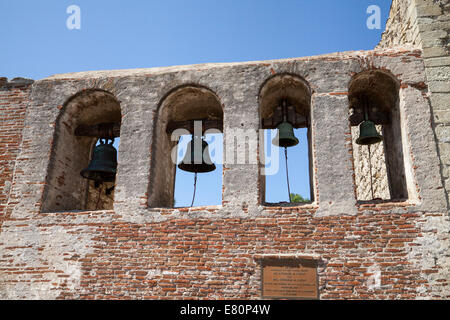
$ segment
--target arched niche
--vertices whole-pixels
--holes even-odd
[[[398,79],[387,70],[367,70],[353,76],[349,84],[350,121],[352,128],[356,187],[357,187],[357,200],[373,200],[369,198],[385,200],[406,200],[408,195],[405,172],[402,136],[402,121],[399,108],[399,93],[400,83]],[[369,146],[371,147],[357,145],[354,140],[360,135],[358,126],[366,117],[375,123],[378,131],[383,137],[383,142]],[[369,190],[375,193],[368,196]],[[372,187],[368,185],[372,180]]]
[[[369,116],[378,124],[389,121],[389,119],[384,119],[384,115],[388,115],[392,110],[396,109],[398,101],[399,81],[390,72],[383,70],[367,70],[353,76],[349,85],[349,95],[350,107],[354,112],[354,117],[359,116],[362,120],[363,113],[362,108],[363,98],[366,98],[370,103]],[[355,121],[357,120],[352,120],[352,126]]]
[[[280,119],[281,106],[280,102],[284,99],[287,101],[288,111],[292,124],[296,127],[301,127],[307,125],[305,121],[309,118],[311,103],[311,98],[312,92],[308,83],[302,78],[296,75],[290,74],[277,74],[266,80],[259,92],[260,118],[263,121],[262,126],[263,128],[276,126]]]
[[[92,126],[103,123],[121,123],[121,110],[120,103],[112,93],[98,89],[82,90],[68,99],[62,108],[56,122],[51,155],[44,193],[43,212],[55,212],[81,210],[112,209],[112,197],[98,199],[99,206],[93,206],[93,194],[99,194],[90,190],[94,184],[80,176],[80,171],[87,167],[90,161],[93,148],[99,137],[85,136],[77,136],[74,131],[80,126]]]
[[[308,181],[310,188],[310,202],[314,201],[312,158],[311,141],[311,105],[312,89],[306,80],[297,75],[289,73],[282,73],[274,75],[267,79],[261,87],[258,97],[259,103],[260,129],[276,129],[279,124],[283,121],[283,101],[285,101],[285,113],[287,117],[287,121],[291,123],[294,128],[306,128],[307,141],[308,147],[302,146],[307,154],[309,165],[307,176],[309,176]],[[260,175],[260,197],[261,203],[266,204],[266,179],[265,175]],[[260,155],[264,156],[266,144],[271,143],[264,138],[264,143],[260,144]]]
[[[156,120],[154,127],[154,135],[152,147],[151,166],[151,181],[149,189],[149,207],[174,207],[174,194],[176,167],[173,157],[173,153],[177,151],[177,136],[172,134],[175,129],[185,129],[186,133],[192,133],[191,122],[197,120],[202,122],[202,127],[203,131],[214,128],[222,131],[223,125],[223,108],[216,94],[211,90],[205,87],[196,85],[184,85],[171,90],[162,100],[159,105]]]

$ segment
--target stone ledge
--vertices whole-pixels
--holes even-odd
[[[447,56],[448,54],[447,50],[443,47],[431,47],[429,48],[424,48],[423,51],[423,57],[425,58],[429,58],[438,57]]]
[[[434,112],[435,122],[437,124],[444,124],[448,126],[450,123],[450,109],[446,110],[437,110]],[[450,130],[450,128],[447,129]],[[449,97],[450,99],[450,96]]]
[[[377,48],[373,50],[362,50],[338,52],[313,56],[269,60],[223,63],[210,63],[187,65],[161,67],[145,68],[114,70],[89,71],[72,73],[58,74],[39,80],[40,81],[70,80],[89,79],[108,78],[136,76],[147,76],[149,77],[164,74],[196,70],[196,71],[225,68],[229,68],[238,66],[253,65],[268,65],[292,61],[305,61],[328,60],[342,60],[354,58],[359,59],[365,56],[395,56],[405,54],[421,54],[420,48],[408,44],[385,48]]]
[[[421,24],[420,27],[421,32],[425,32],[432,31],[449,29],[450,27],[450,21],[441,21],[433,20],[432,22]]]
[[[284,260],[316,260],[314,261],[322,260],[321,256],[317,254],[299,253],[292,253],[280,254],[274,253],[270,253],[268,254],[257,254],[253,255],[253,259],[258,261],[261,260],[275,259]]]
[[[85,210],[80,210],[78,211],[71,211],[51,212],[45,212],[39,213],[39,216],[46,217],[46,216],[55,215],[73,216],[86,215],[91,215],[96,214],[94,215],[109,214],[113,214],[116,212],[113,210],[91,210],[93,211]]]
[[[441,66],[437,67],[428,67],[426,71],[427,75],[428,81],[449,81],[450,79],[450,66]]]
[[[357,204],[358,211],[371,210],[379,211],[384,210],[388,210],[394,208],[398,208],[413,207],[417,204],[402,200],[397,201],[393,200],[372,200],[370,201],[357,201],[356,206]]]
[[[432,6],[428,5],[424,6],[420,6],[416,7],[418,17],[427,17],[438,16],[442,15],[442,8],[437,5]]]
[[[304,210],[311,209],[317,209],[318,207],[317,203],[316,202],[296,203],[289,203],[285,202],[287,203],[265,203],[261,205],[263,210],[296,210],[300,209],[301,210],[306,209]]]
[[[211,205],[209,206],[188,207],[166,208],[147,208],[148,212],[163,215],[167,215],[185,213],[190,213],[206,211],[210,213],[215,213],[224,207],[221,206],[223,205]]]
[[[450,57],[444,56],[446,57],[436,57],[424,59],[425,66],[428,67],[429,67],[450,66]]]
[[[431,98],[432,105],[434,110],[448,110],[449,106],[450,94],[450,81],[446,82],[432,84],[431,86],[431,82],[429,88],[432,93]]]
[[[29,86],[34,83],[34,80],[30,79],[22,78],[21,77],[15,78],[10,81],[8,81],[8,78],[4,77],[0,77],[0,89],[7,89],[19,87]]]

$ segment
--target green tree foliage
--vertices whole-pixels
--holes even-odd
[[[294,203],[305,203],[310,202],[310,199],[306,199],[301,196],[301,195],[293,193],[291,193],[290,196],[291,202]]]

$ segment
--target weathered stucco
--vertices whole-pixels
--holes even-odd
[[[448,109],[447,92],[437,92],[431,87],[445,70],[436,71],[421,48],[407,36],[397,41],[389,28],[402,27],[404,10],[396,18],[394,9],[382,45],[406,44],[402,46],[291,59],[130,70],[86,72],[54,76],[24,85],[21,92],[27,98],[26,109],[11,94],[12,82],[0,81],[0,110],[17,111],[23,124],[13,138],[16,148],[8,149],[10,140],[0,140],[0,149],[10,153],[9,169],[0,182],[11,187],[1,189],[0,252],[0,299],[59,299],[260,298],[261,270],[258,260],[265,256],[311,256],[318,261],[320,299],[445,299],[450,297],[448,192],[446,175],[450,154],[445,152],[448,127],[441,117]],[[167,139],[163,124],[171,119],[182,120],[204,111],[190,107],[203,105],[223,121],[224,144],[233,139],[238,129],[246,129],[250,138],[236,147],[261,141],[258,132],[261,114],[271,113],[269,108],[260,99],[278,94],[263,90],[267,80],[278,74],[288,74],[302,79],[302,84],[291,88],[301,110],[309,107],[313,202],[296,206],[266,206],[261,196],[264,180],[259,163],[235,163],[235,156],[224,153],[222,204],[216,207],[170,208],[174,166],[167,166]],[[357,75],[376,70],[388,74],[399,83],[394,96],[400,124],[396,133],[401,151],[408,198],[401,201],[358,201],[358,163],[349,117],[351,84]],[[68,144],[65,149],[58,148],[58,143],[80,143],[69,135],[76,123],[85,123],[84,115],[100,110],[107,112],[109,107],[121,118],[118,170],[112,210],[86,211],[64,200],[83,197],[73,187],[74,180],[64,168],[66,162],[59,152],[74,152]],[[381,283],[373,287],[373,270],[380,271]],[[249,151],[249,158],[260,158],[259,147]],[[72,210],[57,205],[57,194]],[[103,98],[93,99],[100,94],[111,98],[106,105]],[[407,0],[399,2],[402,9],[411,6]],[[439,8],[449,8],[439,1]],[[8,127],[3,121],[0,131]]]
[[[441,167],[441,174],[447,195],[450,191],[450,140],[448,135],[450,122],[450,36],[450,2],[446,0],[394,0],[391,7],[390,17],[387,22],[386,30],[378,47],[382,48],[397,45],[409,44],[422,49],[430,100],[432,108],[432,124],[436,139]]]

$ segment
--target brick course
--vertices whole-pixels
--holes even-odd
[[[449,132],[450,102],[450,71],[449,67],[450,33],[450,2],[446,0],[393,0],[391,8],[390,16],[387,22],[386,29],[378,47],[391,47],[395,45],[402,45],[409,44],[422,49],[426,71],[427,80],[433,113],[433,122],[441,165],[441,171],[444,187],[448,194],[450,190],[450,180],[449,171],[450,165],[449,140],[443,132]]]
[[[428,71],[427,64],[438,65],[445,62],[429,59],[428,53],[418,47],[405,46],[284,60],[115,71],[105,71],[58,75],[18,87],[0,78],[0,113],[5,116],[0,123],[0,151],[6,162],[0,173],[0,299],[257,299],[261,297],[261,256],[309,256],[317,259],[320,299],[450,299],[448,190],[444,190],[447,161],[445,125],[436,125],[429,119],[445,119],[447,97],[428,90],[431,86],[430,74],[440,79],[441,73]],[[159,111],[169,93],[185,85],[196,85],[213,91],[223,108],[224,140],[237,128],[259,129],[259,90],[268,78],[277,73],[289,73],[305,79],[311,89],[311,141],[314,202],[296,207],[265,206],[260,197],[261,178],[258,164],[235,164],[224,159],[222,205],[190,208],[160,208],[153,205],[154,190],[162,187],[153,174],[168,169],[150,160],[158,157],[158,141],[163,137],[156,131]],[[52,166],[59,166],[54,155],[60,116],[101,99],[75,100],[87,90],[106,92],[119,102],[122,116],[117,183],[114,196],[114,210],[53,212],[46,209],[51,188],[59,188],[48,174]],[[357,202],[351,132],[348,116],[348,86],[354,76],[368,70],[384,72],[399,82],[398,96],[408,199],[402,202],[386,201]],[[374,285],[376,272],[380,275],[380,286]],[[433,14],[423,9],[420,14]],[[406,2],[400,2],[404,12]]]
[[[0,229],[6,214],[6,208],[9,198],[10,189],[12,182],[16,158],[20,150],[21,143],[27,104],[29,103],[30,88],[32,81],[28,81],[23,79],[15,79],[10,82],[5,78],[0,78]]]
[[[42,289],[40,298],[63,299],[193,299],[197,298],[220,299],[259,299],[261,268],[255,257],[263,253],[313,253],[319,256],[319,286],[322,299],[381,299],[448,298],[448,292],[442,291],[448,284],[448,275],[439,268],[439,260],[444,258],[446,248],[442,248],[438,257],[423,241],[442,232],[436,224],[436,229],[424,230],[421,224],[430,219],[445,220],[444,215],[417,213],[389,214],[363,210],[355,216],[314,217],[314,210],[275,208],[256,218],[206,219],[174,218],[163,222],[136,224],[118,221],[113,211],[77,213],[46,214],[37,220],[13,222],[8,228],[26,234],[32,224],[36,224],[41,236],[40,242],[5,246],[1,256],[4,293],[8,292],[11,298],[30,298],[30,292],[8,291],[16,286],[17,277],[28,279],[26,285],[34,291]],[[41,263],[28,267],[22,253],[28,250],[41,255]],[[374,267],[381,271],[381,287],[371,288],[368,281]],[[90,247],[70,246],[71,241],[89,238]],[[62,243],[56,244],[42,241],[54,236]],[[57,259],[49,255],[62,249],[61,256]],[[431,276],[439,286],[429,286]]]

